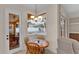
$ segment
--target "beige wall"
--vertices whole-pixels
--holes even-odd
[[[58,34],[57,30],[58,32],[58,27],[57,23],[58,25],[57,18],[57,10],[58,8],[56,4],[51,4],[53,5],[49,5],[49,7],[47,9],[43,10],[38,13],[39,14],[46,12],[47,13],[46,16],[47,17],[46,21],[47,19],[46,23],[47,21],[46,27],[47,25],[46,30],[47,31],[46,40],[50,41],[49,42],[49,46],[50,47],[46,48],[53,52],[57,53],[57,44]]]
[[[54,5],[50,5],[48,9],[48,14],[47,19],[48,17],[47,22],[47,40],[49,41],[49,45],[48,49],[51,50],[51,51],[56,53],[57,51],[57,33],[58,35],[57,31],[58,27],[57,26],[57,5],[53,4]]]
[[[47,10],[47,15],[48,13],[47,18],[47,29],[46,27],[47,33],[47,38],[45,38],[49,41],[49,45],[48,49],[51,50],[51,51],[56,53],[57,51],[57,46],[58,32],[58,27],[57,23],[58,25],[57,18],[57,5],[55,4],[53,4],[49,6]],[[22,36],[22,44],[23,46],[21,47],[25,48],[24,43],[24,39],[23,41],[24,37],[28,36],[27,35],[27,30],[26,32],[27,26],[26,28],[27,24],[26,19],[26,15],[28,12],[28,10],[26,9],[24,9],[24,7],[15,6],[17,7],[13,6],[15,7],[11,6],[13,7],[9,6],[12,8],[18,9],[16,10],[23,12],[21,14],[22,18],[21,16],[22,21],[21,19],[22,25],[21,23],[22,28],[21,26],[22,30],[21,28]],[[4,12],[4,10],[1,11],[0,9],[0,31],[3,35],[5,29],[2,27],[5,27],[3,22],[5,21],[3,21],[5,13],[4,15],[5,10]],[[4,35],[3,38],[0,34],[0,39],[1,37],[0,42],[0,50],[1,52],[0,53],[4,53],[4,46],[5,48],[4,39]],[[21,8],[21,10],[19,9],[17,8]]]
[[[3,12],[4,14],[3,9],[0,8],[0,53],[3,53],[3,49],[4,51],[3,46],[5,44],[3,39],[4,39],[3,35],[4,36],[3,30],[4,31],[3,27],[4,23],[3,21],[4,17],[3,19]],[[3,45],[3,43],[4,43],[4,44]]]

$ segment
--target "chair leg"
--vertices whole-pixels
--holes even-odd
[[[29,54],[29,52],[27,48],[26,54]]]
[[[45,53],[45,49],[43,47],[43,55]]]
[[[42,52],[40,53],[44,54],[45,53],[45,49],[43,48],[42,47]]]

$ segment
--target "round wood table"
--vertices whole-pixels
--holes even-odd
[[[44,48],[48,47],[49,44],[48,41],[44,40],[36,39],[32,40],[30,40],[26,43],[36,43],[41,47],[39,48]]]

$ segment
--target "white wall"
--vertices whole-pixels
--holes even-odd
[[[3,9],[0,8],[0,53],[3,53],[4,51],[4,47],[3,47],[5,43],[4,42],[3,38],[4,39],[3,35],[4,37],[4,29],[2,28],[4,28],[3,24],[4,26],[3,18],[4,20],[3,14],[4,16],[3,12],[4,14]],[[4,43],[4,44],[3,44],[3,43]]]
[[[48,49],[53,52],[57,53],[57,37],[58,33],[57,32],[58,28],[57,23],[57,5],[53,4],[54,5],[50,5],[48,9],[48,14],[47,19],[48,17],[47,22],[47,40],[49,41],[49,45]]]
[[[22,9],[21,13],[22,12],[21,14],[22,18],[21,22],[23,23],[21,23],[22,27],[21,26],[22,33],[22,37],[23,41],[22,39],[23,50],[26,50],[25,41],[24,43],[24,38],[28,36],[27,33],[28,35],[27,28],[27,14],[31,12],[27,12],[29,11],[26,9]]]
[[[76,18],[70,18],[69,21],[69,33],[79,33],[79,17],[74,17]]]

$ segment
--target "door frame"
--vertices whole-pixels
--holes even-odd
[[[22,50],[22,44],[21,37],[22,39],[21,35],[22,31],[21,30],[21,13],[17,7],[17,9],[15,8],[6,8],[5,11],[5,43],[6,53],[15,53],[21,50]],[[9,13],[13,13],[14,14],[19,15],[19,25],[20,31],[19,29],[20,32],[20,34],[19,37],[20,35],[19,40],[19,48],[14,48],[16,49],[9,50]],[[8,40],[6,39],[8,38]],[[7,36],[8,34],[8,37]]]

